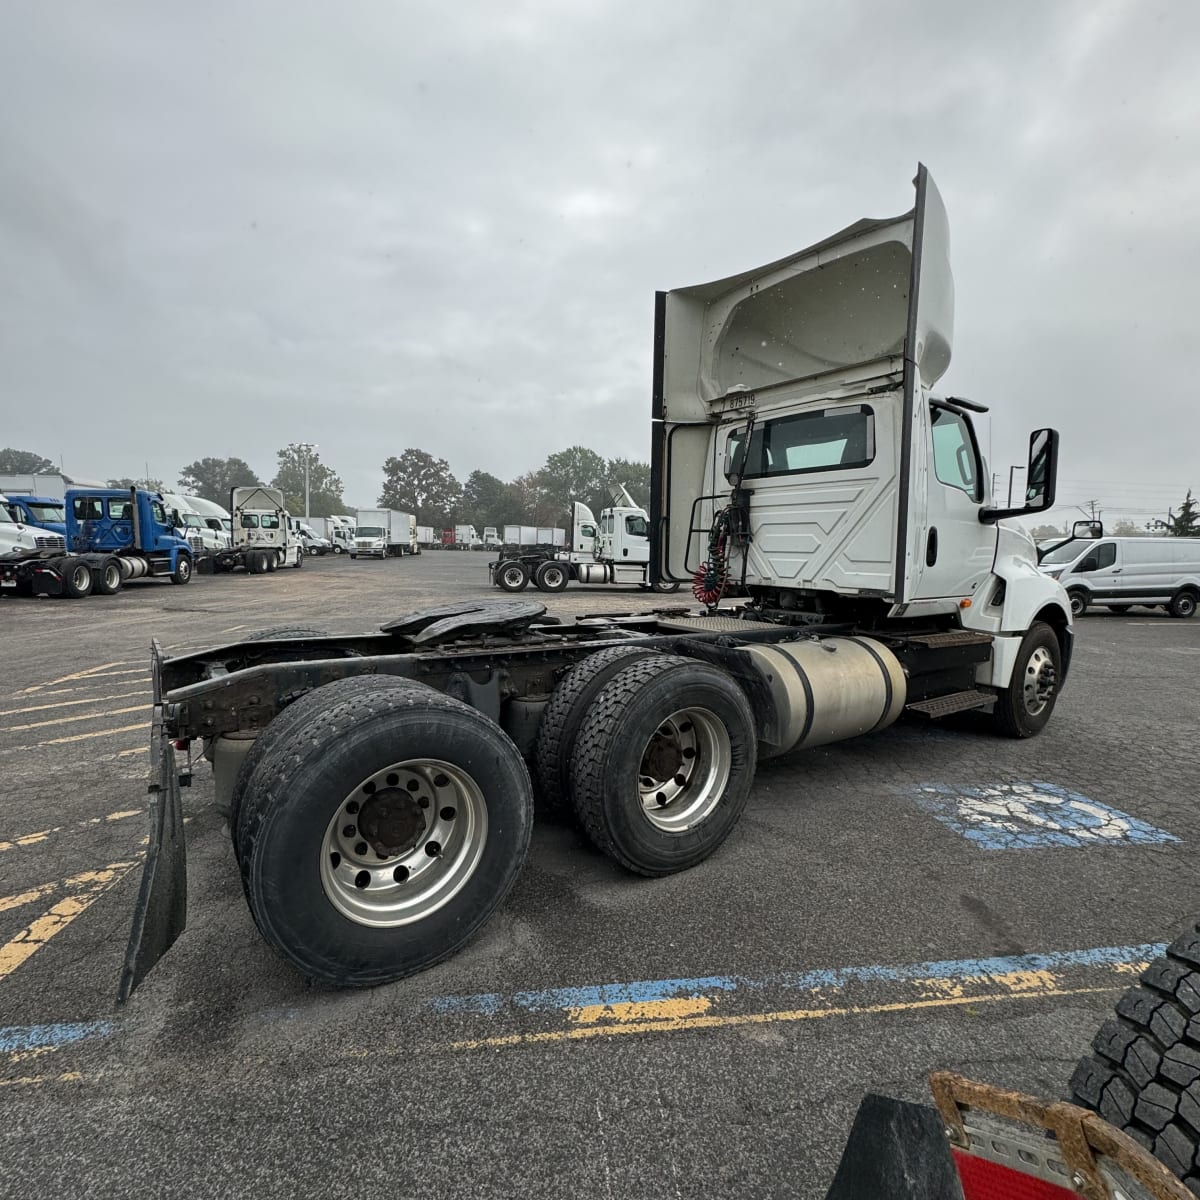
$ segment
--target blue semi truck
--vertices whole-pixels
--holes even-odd
[[[65,539],[66,533],[64,500],[55,498],[36,496],[10,496],[7,500],[7,504],[15,519],[34,527],[43,529],[61,536]]]
[[[169,578],[174,584],[188,584],[200,549],[181,534],[161,495],[138,488],[68,489],[65,500],[63,540],[52,546],[17,546],[0,556],[0,584],[11,584],[19,594],[82,597],[91,593],[114,594],[130,579],[149,577]],[[6,501],[8,514],[19,526],[27,517],[20,498]]]

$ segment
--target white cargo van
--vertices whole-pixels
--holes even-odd
[[[1173,617],[1193,617],[1200,597],[1200,538],[1154,537],[1103,537],[1098,540],[1072,540],[1048,551],[1041,559],[1041,570],[1059,581],[1067,591],[1074,616],[1082,614],[1090,605],[1104,605],[1114,612],[1123,613],[1132,605],[1163,606]]]

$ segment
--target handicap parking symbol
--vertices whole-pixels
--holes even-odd
[[[951,830],[983,849],[992,850],[1177,842],[1178,837],[1118,810],[1056,785],[1038,781],[967,787],[932,784],[921,785],[916,792],[917,804]]]

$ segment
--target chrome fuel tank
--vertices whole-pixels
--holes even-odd
[[[766,683],[774,704],[774,717],[760,727],[760,755],[771,756],[798,748],[825,744],[881,729],[894,722],[906,704],[906,679],[898,659],[885,645],[867,637],[834,636],[767,645],[753,645],[745,648]]]

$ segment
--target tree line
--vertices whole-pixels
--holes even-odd
[[[607,459],[586,447],[576,445],[550,455],[542,467],[507,482],[483,470],[472,471],[462,483],[455,477],[446,461],[416,447],[385,459],[378,505],[414,514],[418,523],[440,528],[466,523],[481,528],[509,524],[564,525],[571,501],[584,501],[596,513],[612,503],[612,490],[623,485],[638,505],[648,508],[650,464],[622,458]],[[354,511],[345,501],[342,477],[322,462],[315,449],[293,443],[277,451],[277,471],[268,483],[242,457],[204,457],[182,468],[175,488],[156,478],[107,479],[109,487],[141,486],[156,491],[179,491],[228,505],[231,487],[264,483],[282,490],[289,513],[304,513],[305,463],[308,467],[309,514],[322,517]],[[50,460],[34,452],[5,448],[0,451],[0,474],[58,473],[58,467]]]
[[[377,501],[381,506],[415,514],[417,523],[438,528],[459,523],[482,527],[521,524],[545,526],[565,525],[571,501],[582,501],[596,513],[613,504],[613,490],[623,485],[637,504],[648,508],[650,464],[622,458],[607,459],[585,447],[576,445],[550,455],[542,467],[507,482],[483,470],[475,470],[460,484],[445,460],[413,447],[383,462],[384,484]]]

